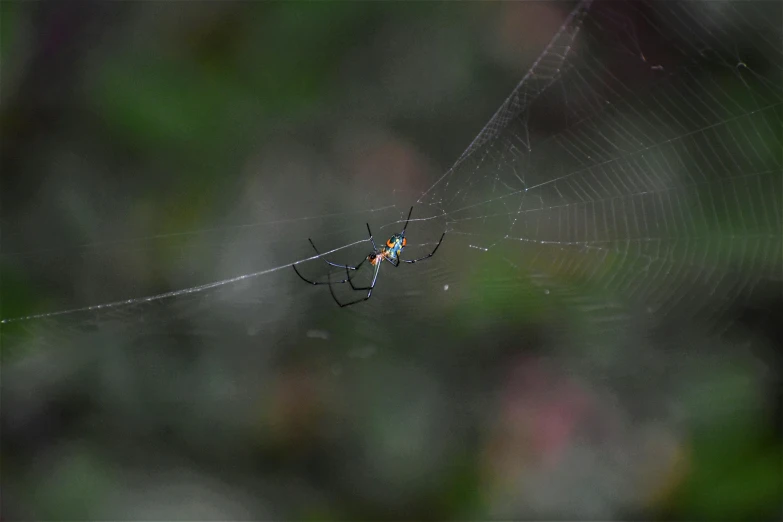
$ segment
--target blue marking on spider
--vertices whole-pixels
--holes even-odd
[[[445,231],[441,236],[433,251],[429,254],[420,258],[412,260],[401,259],[401,255],[407,243],[405,233],[414,207],[411,207],[404,226],[400,233],[392,235],[380,249],[376,245],[368,222],[367,227],[370,240],[373,246],[373,251],[356,266],[344,265],[334,263],[323,258],[327,265],[346,269],[346,279],[332,283],[330,275],[327,282],[318,282],[307,279],[300,273],[293,263],[292,267],[299,277],[307,283],[315,285],[329,284],[330,292],[335,302],[341,307],[349,306],[368,300],[371,296],[377,281],[380,268],[384,259],[397,268],[401,262],[412,264],[433,257],[445,235]],[[367,296],[345,303],[341,303],[336,296],[333,289],[333,284],[340,284],[348,282],[353,291],[367,291]],[[350,270],[356,273],[366,260],[374,267],[374,273],[370,286],[358,287],[353,284]],[[311,239],[308,239],[313,248],[320,257],[321,255]]]

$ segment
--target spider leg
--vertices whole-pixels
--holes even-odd
[[[398,255],[396,263],[387,257],[383,258],[395,267],[398,267],[400,264],[400,260],[399,255]]]
[[[348,277],[347,280],[353,290],[368,290],[372,287],[357,287],[353,285],[352,279],[350,276],[350,274],[346,268],[346,273]],[[358,266],[357,264],[357,268],[361,266],[366,260],[366,257]]]
[[[366,223],[369,236],[373,246],[375,252],[378,252],[378,249],[374,241],[374,239],[370,229],[369,223]]]
[[[406,229],[412,213],[413,207],[414,206],[412,206],[406,219],[406,221],[401,233],[401,235],[404,235]]]
[[[332,286],[331,281],[329,286],[330,292],[334,300],[341,308],[362,302],[368,300],[371,296],[377,280],[381,264],[383,264],[380,262],[375,265],[375,272],[370,286],[366,288],[369,290],[365,297],[346,303],[341,303],[338,299],[335,294]],[[363,288],[357,288],[360,289],[365,289]]]
[[[411,260],[400,260],[407,263],[415,263],[422,260],[427,259],[433,256],[439,247],[445,235],[445,231],[439,240],[437,244],[431,253],[427,255],[417,259]]]
[[[315,251],[321,259],[329,265],[340,268],[344,268],[352,270],[356,270],[359,266],[354,267],[347,265],[338,264],[328,261],[324,256],[323,258],[321,254],[314,244],[311,238],[308,238],[308,240]]]
[[[297,269],[295,264],[290,265],[293,267],[296,273],[301,279],[310,284],[314,285],[333,284],[330,282],[321,282],[313,281],[304,277]],[[339,284],[343,283],[350,282],[350,278],[333,283],[335,284]],[[346,271],[347,274],[347,268]]]

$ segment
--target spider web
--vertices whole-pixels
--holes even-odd
[[[522,80],[452,166],[419,195],[411,231],[417,226],[433,239],[446,230],[445,246],[470,265],[500,260],[510,276],[493,279],[513,292],[531,286],[552,294],[608,325],[638,310],[660,319],[699,317],[712,324],[722,323],[725,310],[781,278],[781,167],[781,63],[779,7],[772,4],[694,3],[628,3],[583,1],[576,6]],[[264,267],[177,290],[2,319],[5,324],[42,326],[48,320],[58,332],[86,324],[133,323],[163,313],[179,318],[198,317],[204,309],[213,311],[215,291],[228,289],[233,308],[265,302],[263,289],[248,287],[290,270],[290,264],[317,260],[317,255],[302,254],[301,246],[312,225],[353,215],[358,221],[384,219],[375,236],[398,227],[408,208],[397,196],[393,205],[370,205],[367,210],[268,222],[263,225],[292,239],[276,239]],[[319,245],[324,256],[357,246],[367,251],[367,238],[357,234],[352,242],[330,248]],[[448,283],[449,270],[428,266],[423,273],[437,284]],[[741,50],[733,44],[736,34],[753,31]],[[286,311],[285,306],[261,320],[267,326]],[[230,228],[183,233],[224,235]],[[176,237],[162,236],[143,240],[176,241]],[[91,246],[96,251],[108,248],[105,243]]]
[[[580,4],[524,78],[456,163],[419,199],[445,209],[451,234],[463,236],[470,247],[486,252],[503,250],[512,264],[546,285],[562,284],[577,306],[594,311],[596,305],[583,297],[601,289],[664,319],[670,316],[723,321],[725,310],[772,281],[779,282],[783,273],[781,250],[781,59],[779,39],[760,18],[750,18],[747,7],[723,3],[585,4]],[[732,43],[732,36],[749,29],[756,26],[755,48],[739,50]],[[644,41],[659,41],[658,48],[646,48]],[[607,305],[608,315],[617,318],[617,310]]]
[[[488,425],[486,395],[505,397],[503,373],[541,345],[556,357],[557,375],[576,375],[607,409],[596,410],[595,422],[620,435],[594,451],[563,460],[563,476],[542,476],[528,456],[520,467],[511,453],[510,467],[532,468],[524,488],[513,482],[509,497],[493,496],[491,513],[472,513],[465,518],[614,518],[645,508],[637,497],[639,483],[645,482],[649,440],[633,435],[647,415],[676,434],[680,411],[671,412],[669,399],[694,417],[684,420],[687,430],[702,422],[711,430],[735,425],[719,416],[743,418],[759,402],[741,387],[709,386],[714,370],[756,359],[750,348],[725,342],[720,334],[743,322],[737,310],[779,300],[783,281],[783,6],[779,2],[580,2],[563,10],[560,26],[497,111],[449,165],[414,190],[402,185],[390,194],[367,191],[358,203],[328,186],[340,183],[317,168],[303,175],[285,167],[299,159],[288,149],[268,169],[263,184],[279,184],[289,207],[276,206],[261,220],[227,218],[209,227],[58,248],[51,240],[45,250],[8,252],[6,245],[28,233],[8,233],[14,220],[3,215],[2,278],[0,278],[5,443],[11,469],[34,471],[22,477],[31,484],[40,476],[56,485],[94,473],[77,461],[77,476],[58,473],[71,465],[13,450],[22,440],[39,449],[73,435],[81,443],[104,432],[133,447],[150,436],[223,467],[221,459],[255,460],[249,440],[275,438],[266,410],[300,410],[287,404],[258,404],[278,395],[312,393],[314,402],[333,400],[339,413],[319,425],[307,407],[290,418],[307,418],[308,424],[291,423],[283,437],[316,427],[341,461],[325,479],[350,495],[396,509],[400,499],[417,499],[444,462],[450,466],[464,451],[459,435]],[[398,269],[383,264],[378,287],[368,302],[339,310],[325,286],[312,287],[299,279],[290,267],[296,262],[305,276],[325,281],[329,270],[306,239],[311,236],[324,258],[355,266],[371,248],[364,223],[370,222],[377,244],[399,230],[413,204],[405,257],[414,258],[428,253],[445,230],[444,242],[431,260]],[[532,396],[549,396],[558,386],[535,384],[549,377],[514,370],[513,387],[532,385]],[[72,424],[55,419],[61,403],[90,402]],[[151,455],[139,468],[151,477],[171,462]],[[687,392],[696,389],[697,406],[710,401],[706,416],[688,410]],[[341,386],[311,387],[313,376],[339,377]],[[294,440],[292,475],[299,477],[302,447]],[[389,397],[413,407],[414,416],[399,415]],[[562,395],[554,409],[570,409],[574,391]],[[356,299],[348,285],[337,285],[340,300]],[[527,424],[530,414],[515,408],[510,416]],[[284,510],[290,500],[281,495],[269,504]],[[356,450],[379,432],[388,438]],[[14,292],[14,279],[24,280],[25,292]],[[17,295],[37,294],[27,307]],[[250,192],[249,201],[275,187]]]

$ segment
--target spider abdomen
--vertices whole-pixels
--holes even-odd
[[[394,259],[401,253],[407,242],[405,238],[400,234],[395,234],[390,237],[387,241],[385,251],[388,257]]]

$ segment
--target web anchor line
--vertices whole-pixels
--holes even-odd
[[[291,264],[286,264],[255,272],[191,287],[138,298],[133,298],[77,308],[10,318],[0,320],[0,324],[8,324],[14,322],[48,318],[64,315],[86,312],[90,312],[127,306],[166,299],[200,292],[245,280],[251,279],[277,271],[290,268]],[[296,261],[292,264],[298,264],[313,260],[332,253],[367,241],[367,239],[362,239],[317,255]]]
[[[561,55],[557,55],[561,65],[566,59],[571,49],[571,45],[578,35],[581,24],[591,5],[593,0],[581,0],[579,4],[572,10],[558,31],[511,93],[465,150],[461,154],[451,167],[425,191],[421,195],[417,202],[421,205],[424,197],[446,178],[466,159],[476,150],[497,136],[510,121],[524,110],[529,96],[525,92],[525,100],[520,101],[520,92],[531,80],[537,79],[536,72],[546,57],[553,53],[552,49],[556,46],[563,35],[566,35],[567,45],[557,45],[565,47],[565,52]],[[539,94],[557,80],[557,76],[553,76],[534,94]],[[570,27],[572,33],[566,34]]]

